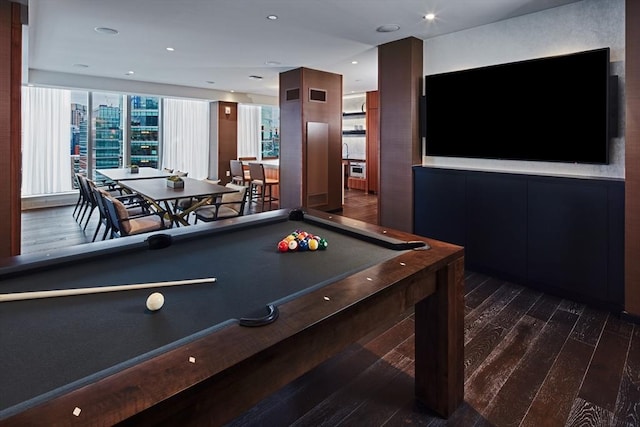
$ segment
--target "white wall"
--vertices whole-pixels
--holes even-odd
[[[467,30],[425,40],[424,45],[424,73],[427,75],[569,53],[605,47],[610,47],[611,74],[619,76],[619,91],[618,98],[619,122],[618,137],[610,140],[610,163],[606,165],[584,165],[560,163],[430,157],[423,157],[423,165],[472,169],[484,169],[514,172],[620,178],[624,178],[624,59],[625,55],[624,34],[624,0],[584,0],[579,2]]]

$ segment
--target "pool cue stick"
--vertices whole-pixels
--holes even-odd
[[[42,291],[37,291],[14,293],[0,294],[0,303],[5,302],[22,300],[39,299],[55,297],[80,295],[101,293],[130,290],[153,288],[186,285],[202,283],[211,283],[216,281],[216,278],[203,278],[201,279],[193,279],[174,281],[158,282],[154,282],[126,285],[119,285],[99,287],[80,288]]]

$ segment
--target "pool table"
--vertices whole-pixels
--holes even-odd
[[[0,303],[0,425],[150,425],[217,425],[227,422],[273,392],[408,310],[415,309],[415,399],[445,418],[463,401],[463,249],[457,246],[323,212],[278,210],[190,227],[72,247],[38,255],[26,255],[0,260],[0,294],[58,289],[79,288],[216,277],[215,283],[25,300]],[[329,244],[325,250],[279,253],[276,244],[297,229],[323,237]],[[165,295],[164,307],[153,312],[144,307],[147,296],[155,290]]]

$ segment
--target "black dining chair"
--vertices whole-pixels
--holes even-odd
[[[221,196],[218,201],[211,204],[200,207],[195,210],[195,224],[199,219],[206,222],[215,221],[221,219],[243,216],[245,212],[245,207],[249,198],[250,194],[248,186],[240,186],[229,182],[225,187],[233,189],[238,191],[231,193],[226,193]]]
[[[78,189],[78,198],[75,207],[73,211],[72,216],[77,220],[80,213],[88,201],[83,188],[80,181],[84,177],[80,174],[75,172],[74,176],[74,180],[75,184]]]
[[[164,218],[164,212],[157,212],[149,209],[135,215],[131,211],[122,201],[115,197],[110,197],[103,195],[103,200],[110,223],[111,227],[111,238],[135,235],[164,229],[171,226],[171,220]]]

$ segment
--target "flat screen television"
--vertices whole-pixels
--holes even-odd
[[[427,156],[439,156],[602,164],[608,163],[608,151],[609,47],[565,55],[425,76],[425,95],[424,116]]]

